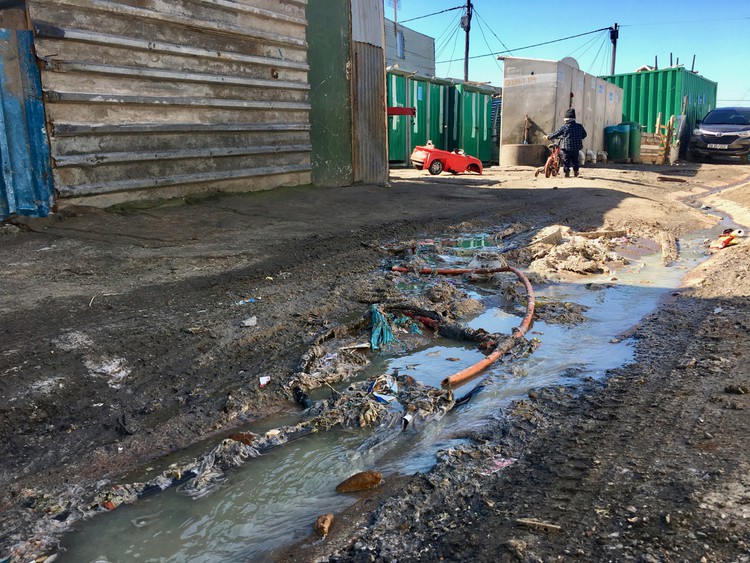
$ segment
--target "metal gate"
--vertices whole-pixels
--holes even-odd
[[[33,35],[31,31],[0,28],[0,150],[0,220],[11,214],[34,216],[44,216],[49,213],[53,200],[53,190],[49,146],[46,132],[39,74],[33,52]]]

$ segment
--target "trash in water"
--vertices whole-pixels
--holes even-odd
[[[241,324],[242,327],[253,327],[257,326],[257,316],[253,316],[249,318],[242,321]]]
[[[726,229],[716,240],[710,243],[709,249],[714,250],[722,249],[739,243],[738,238],[745,237],[745,232],[741,229]]]
[[[313,403],[311,399],[298,385],[293,388],[293,393],[295,400],[302,408],[307,409],[312,407]]]

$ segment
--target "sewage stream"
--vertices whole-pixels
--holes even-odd
[[[458,397],[480,383],[483,387],[470,402],[452,411],[438,421],[416,429],[410,428],[396,437],[374,445],[367,430],[335,430],[313,434],[267,452],[229,473],[216,489],[196,499],[175,487],[75,525],[75,531],[63,537],[60,562],[106,562],[147,561],[171,562],[266,561],[274,549],[308,536],[318,515],[328,512],[336,513],[355,502],[357,497],[337,494],[335,486],[355,472],[377,468],[387,480],[392,475],[427,471],[434,465],[437,451],[458,445],[463,441],[454,437],[499,415],[503,407],[526,395],[531,388],[573,384],[585,378],[602,378],[607,371],[633,360],[633,343],[620,337],[678,287],[686,272],[706,257],[704,239],[715,235],[717,230],[696,233],[681,242],[679,262],[665,269],[658,253],[639,258],[613,275],[588,276],[579,283],[559,283],[535,288],[537,300],[552,299],[587,305],[586,322],[573,326],[535,322],[527,338],[538,338],[542,345],[527,358],[493,365],[475,382],[456,391]],[[397,370],[438,388],[443,377],[479,361],[483,356],[475,347],[440,338],[428,348],[399,354],[399,346],[374,358],[373,363],[361,374],[362,378]],[[504,309],[497,298],[481,287],[475,296],[484,296],[488,309],[469,323],[470,327],[508,333],[518,325],[525,311]],[[255,433],[290,422],[288,416],[249,425],[246,429]]]

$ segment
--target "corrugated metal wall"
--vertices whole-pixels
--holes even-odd
[[[309,97],[305,8],[308,0],[28,0],[27,5],[35,28],[37,56],[43,61],[42,82],[50,131],[55,183],[61,198],[107,194],[107,201],[175,196],[200,190],[249,190],[310,182]]]
[[[351,0],[352,26],[352,99],[353,131],[353,162],[355,182],[378,183],[386,181],[388,176],[386,94],[385,71],[383,3],[379,0]]]

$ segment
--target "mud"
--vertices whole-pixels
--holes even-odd
[[[26,559],[55,552],[58,532],[66,527],[70,506],[144,464],[206,438],[225,439],[242,423],[270,413],[297,410],[286,385],[304,353],[324,334],[358,316],[371,305],[394,298],[381,244],[403,245],[404,241],[467,232],[484,232],[504,241],[548,225],[566,225],[575,232],[624,231],[656,243],[715,223],[725,205],[741,225],[748,226],[747,166],[688,165],[678,168],[628,166],[587,168],[579,179],[533,179],[533,169],[493,170],[483,177],[426,177],[413,171],[395,172],[391,188],[364,186],[340,189],[287,188],[244,196],[213,197],[178,205],[115,214],[93,209],[68,209],[50,220],[23,220],[2,231],[0,394],[0,460],[0,553]],[[278,554],[280,560],[568,560],[750,560],[750,531],[747,432],[750,395],[725,391],[748,385],[749,314],[748,245],[726,248],[693,274],[684,290],[632,331],[638,342],[637,362],[614,373],[605,383],[562,389],[539,389],[473,438],[475,446],[443,453],[434,471],[394,482],[335,519],[324,542]],[[608,268],[608,250],[587,259]],[[686,183],[659,182],[656,177],[676,174]],[[249,317],[257,317],[255,326],[241,326]]]

